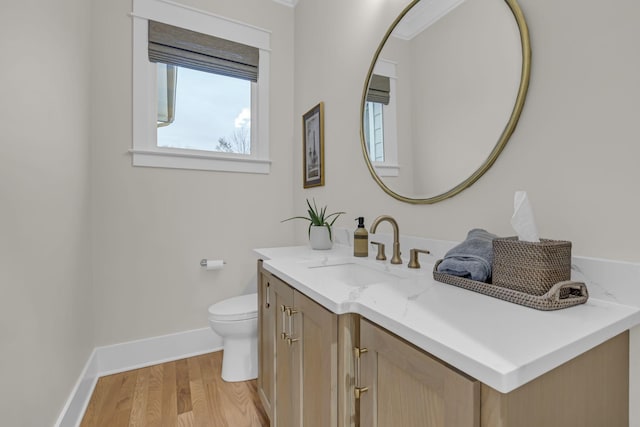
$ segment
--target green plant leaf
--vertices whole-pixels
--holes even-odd
[[[327,215],[327,207],[326,205],[319,209],[318,208],[314,197],[311,202],[308,198],[306,201],[308,208],[308,217],[300,216],[296,216],[280,221],[283,222],[295,219],[302,219],[310,222],[309,229],[309,236],[310,234],[310,228],[312,225],[317,226],[324,226],[328,227],[330,236],[331,237],[331,227],[340,215],[347,213],[345,212],[335,212]],[[333,219],[329,222],[332,217]]]
[[[311,221],[311,219],[307,217],[301,216],[293,216],[295,217],[288,218],[281,221],[282,222],[284,222],[295,219],[303,219],[309,221]]]

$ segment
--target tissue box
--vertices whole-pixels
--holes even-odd
[[[553,285],[562,281],[570,280],[571,272],[571,242],[555,240],[543,239],[539,242],[532,242],[520,241],[515,237],[493,239],[493,246],[492,284],[512,289],[532,295],[545,295]]]

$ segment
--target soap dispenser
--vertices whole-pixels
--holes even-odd
[[[364,217],[359,217],[355,220],[359,222],[354,233],[354,256],[359,257],[368,257],[368,233],[364,225]]]

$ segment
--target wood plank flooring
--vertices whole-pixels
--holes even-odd
[[[175,361],[103,377],[99,379],[81,423],[81,427],[181,427],[185,426],[210,427],[269,427],[269,422],[258,397],[256,381],[229,383],[223,381],[220,376],[222,360],[222,351]]]

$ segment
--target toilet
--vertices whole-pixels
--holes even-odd
[[[245,381],[257,378],[258,371],[257,358],[257,310],[257,293],[239,296],[223,300],[212,305],[208,309],[208,318],[209,324],[213,331],[223,338],[223,347],[222,380],[229,382]]]

